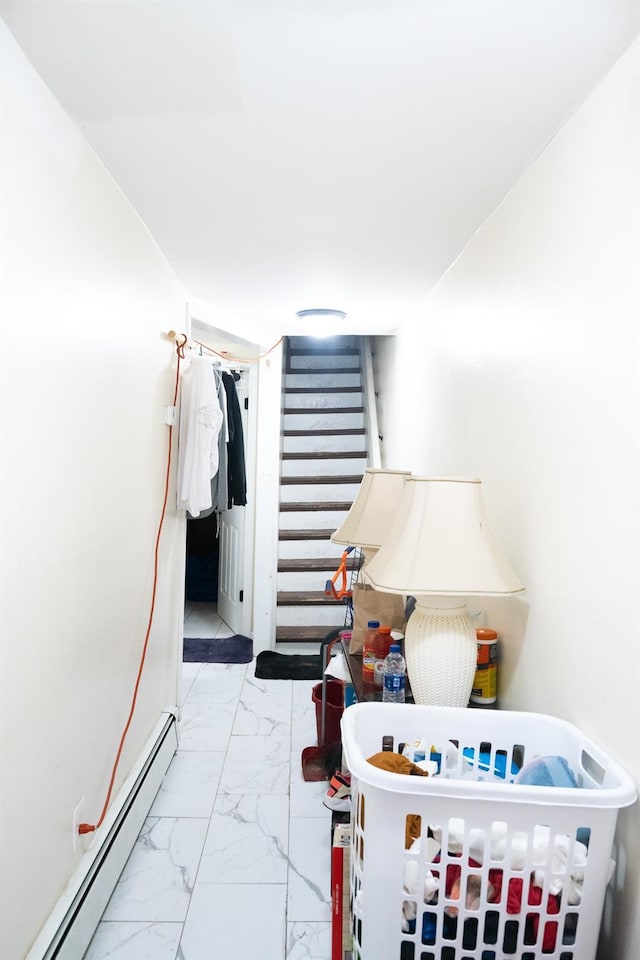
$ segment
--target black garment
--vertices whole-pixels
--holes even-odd
[[[228,446],[228,506],[229,510],[234,505],[246,505],[246,474],[243,429],[240,406],[234,378],[230,373],[222,372],[222,379],[227,397],[227,408],[229,439]]]
[[[216,602],[218,597],[219,542],[217,528],[217,515],[212,513],[204,518],[187,518],[186,556],[185,599],[191,601],[199,601]]]

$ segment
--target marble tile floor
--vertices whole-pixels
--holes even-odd
[[[327,960],[330,956],[330,811],[321,803],[328,784],[303,781],[299,756],[303,747],[316,743],[315,709],[310,696],[314,681],[265,681],[254,678],[255,661],[241,665],[184,663],[180,729],[180,745],[83,960]],[[188,604],[185,613],[185,636],[226,636],[233,632],[219,619],[212,604]]]

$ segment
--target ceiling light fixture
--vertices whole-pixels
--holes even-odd
[[[296,312],[296,317],[301,320],[308,321],[315,327],[311,335],[319,338],[333,336],[341,332],[341,325],[347,315],[345,311],[327,308],[312,308],[301,310]]]

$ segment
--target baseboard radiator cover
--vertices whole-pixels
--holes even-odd
[[[138,761],[115,798],[101,828],[100,836],[84,855],[65,892],[54,909],[24,960],[78,960],[84,955],[139,833],[178,745],[177,726],[177,711],[171,710],[163,713]]]

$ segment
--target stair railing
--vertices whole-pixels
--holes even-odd
[[[362,389],[368,456],[368,466],[374,468],[381,468],[380,440],[377,413],[376,396],[372,354],[370,337],[364,335],[360,340]]]

